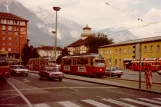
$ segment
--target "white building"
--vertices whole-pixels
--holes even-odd
[[[53,46],[45,46],[41,45],[43,46],[39,47],[36,48],[38,52],[41,57],[54,57],[54,53],[55,51],[53,51]],[[63,49],[59,47],[57,47],[56,49],[56,59],[60,54],[61,56],[61,53]]]
[[[87,26],[83,28],[83,33],[81,35],[81,39],[78,40],[74,42],[67,46],[68,49],[70,54],[72,55],[73,54],[79,54],[88,53],[89,48],[88,47],[88,42],[90,38],[88,37],[92,36],[91,32],[91,28],[89,26],[88,28],[88,24]]]

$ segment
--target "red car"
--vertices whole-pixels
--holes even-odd
[[[62,80],[64,76],[63,72],[60,72],[59,68],[57,67],[45,67],[44,69],[39,71],[40,79],[46,79],[50,80],[57,79],[60,81],[62,81]]]

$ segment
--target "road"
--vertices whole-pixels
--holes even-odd
[[[109,106],[118,107],[124,106],[137,107],[135,106],[142,107],[157,107],[161,106],[161,95],[145,92],[128,89],[97,84],[79,81],[67,79],[65,79],[61,82],[57,81],[40,80],[38,75],[36,74],[32,74],[30,73],[28,77],[14,76],[10,78],[9,77],[8,83],[1,83],[0,86],[0,107],[33,107],[86,107],[111,107]]]

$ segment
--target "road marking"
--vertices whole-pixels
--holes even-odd
[[[110,99],[103,99],[101,100],[105,101],[116,104],[121,106],[128,107],[138,107],[136,106],[122,102]]]
[[[2,99],[0,99],[0,101],[9,99],[14,98],[20,96],[18,95],[10,97],[9,97]]]
[[[41,104],[34,104],[34,107],[50,107],[50,106],[44,103],[39,103]]]
[[[0,104],[0,107],[5,106],[14,106],[19,107],[20,105],[20,107],[24,106],[28,107],[28,105],[16,104]]]
[[[80,106],[75,104],[69,101],[62,101],[60,102],[56,102],[66,107],[82,107]]]
[[[161,104],[161,102],[160,101],[152,100],[145,98],[138,98],[138,99],[150,102],[155,103]]]
[[[25,101],[28,105],[29,107],[33,107],[29,100],[17,89],[19,88],[17,88],[10,82],[8,82],[18,93]]]
[[[90,88],[95,89],[93,88],[97,89],[101,89],[100,88],[104,89],[113,88],[119,88],[117,87],[47,87],[43,88],[37,88],[23,89],[18,89],[22,91],[25,90],[23,91],[28,90],[37,90],[41,89],[39,90],[44,89],[69,89],[67,88],[71,89],[72,88],[76,90],[77,89],[92,89]],[[4,91],[0,91],[1,92],[5,92],[16,91],[14,90],[2,90]]]
[[[87,103],[88,103],[97,107],[110,107],[112,106],[106,105],[104,104],[93,100],[87,99],[89,100],[80,100]]]
[[[161,98],[152,98],[154,99],[161,100]]]
[[[160,106],[153,104],[140,101],[127,98],[121,98],[124,100],[128,101],[139,104],[151,107],[160,107]]]

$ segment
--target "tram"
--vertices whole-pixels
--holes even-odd
[[[80,75],[83,75],[95,77],[100,77],[104,75],[105,74],[105,70],[106,66],[104,58],[99,54],[90,53],[88,54],[72,55],[70,55],[62,57],[61,63],[61,67],[60,70],[65,73]]]

